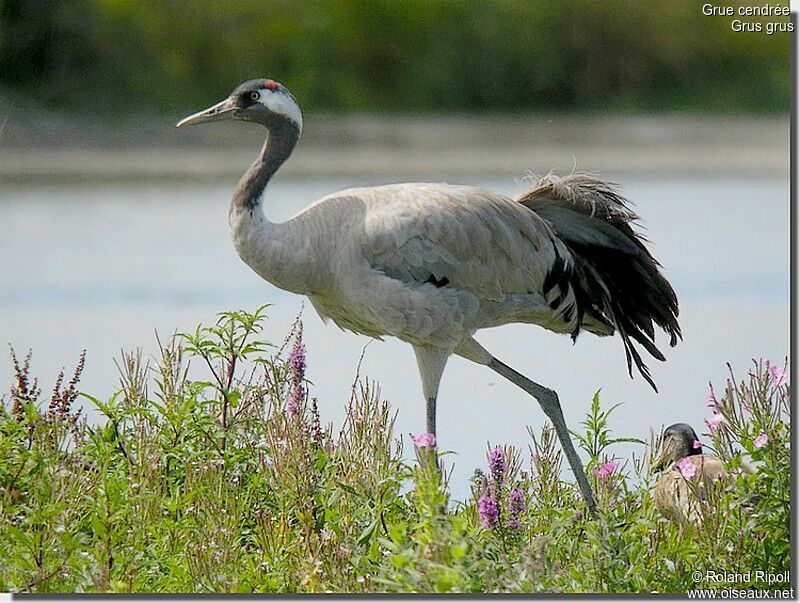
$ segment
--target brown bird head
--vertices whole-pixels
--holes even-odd
[[[652,465],[651,472],[661,471],[671,464],[689,456],[702,454],[702,447],[697,436],[692,427],[684,423],[678,423],[670,426],[665,429],[662,440],[661,452],[659,456]]]

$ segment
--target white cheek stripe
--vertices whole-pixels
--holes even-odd
[[[299,106],[294,102],[290,96],[280,92],[274,92],[267,90],[260,91],[260,98],[259,102],[272,112],[278,114],[285,116],[297,124],[302,129],[302,115]]]

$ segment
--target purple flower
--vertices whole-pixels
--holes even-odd
[[[785,369],[781,367],[774,365],[769,365],[768,368],[770,374],[771,380],[771,385],[776,388],[780,387],[786,384],[788,380]]]
[[[306,353],[304,344],[302,342],[302,331],[300,330],[297,335],[290,355],[289,360],[293,373],[296,374],[304,375],[306,368]]]
[[[698,440],[694,440],[693,445],[693,449],[696,449],[700,450],[702,449],[702,445],[700,441]]]
[[[433,434],[425,432],[412,437],[412,441],[415,447],[419,449],[428,448],[435,448],[437,444],[436,438]]]
[[[711,434],[714,435],[721,425],[725,425],[725,419],[723,415],[719,413],[714,413],[711,418],[704,420],[709,429]]]
[[[593,475],[601,479],[603,479],[613,474],[617,468],[618,464],[614,462],[608,462],[596,467],[592,471],[592,475]]]
[[[300,411],[300,406],[306,395],[306,390],[304,385],[306,366],[306,353],[304,344],[302,342],[302,323],[298,330],[289,358],[289,362],[291,370],[291,385],[289,395],[286,402],[286,411],[291,415],[297,415]]]
[[[674,465],[685,479],[691,479],[695,475],[697,471],[697,467],[692,461],[690,457],[686,457]]]
[[[502,449],[499,446],[494,448],[488,453],[487,457],[491,476],[498,483],[502,482],[504,473],[505,473],[507,466],[505,455]]]
[[[288,398],[285,405],[285,409],[288,414],[294,416],[298,415],[300,410],[299,405],[292,392]]]
[[[508,498],[508,503],[509,517],[507,523],[508,527],[517,529],[521,527],[520,515],[525,511],[525,503],[523,495],[519,488],[513,488],[510,492]]]
[[[499,511],[496,500],[489,494],[482,494],[478,500],[478,513],[481,524],[484,528],[489,529],[495,527],[498,521]]]
[[[768,436],[764,433],[763,432],[755,438],[754,442],[754,446],[758,449],[762,448],[763,446],[767,444],[768,440]]]

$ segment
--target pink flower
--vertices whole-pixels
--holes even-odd
[[[725,423],[725,419],[723,415],[719,413],[714,413],[711,418],[704,420],[709,429],[711,434],[715,434],[718,428]]]
[[[691,479],[696,474],[697,468],[690,458],[691,457],[687,457],[679,461],[675,465],[681,474],[685,479]]]
[[[754,443],[755,447],[758,449],[762,448],[768,441],[768,437],[763,431],[760,435],[755,438]]]
[[[698,440],[694,440],[693,445],[693,449],[702,449],[702,445],[700,441]]]
[[[593,475],[601,479],[603,479],[613,474],[617,468],[618,464],[614,462],[608,462],[604,464],[597,467],[592,470],[592,475]]]
[[[768,369],[771,377],[771,385],[776,388],[785,385],[788,381],[785,369],[781,367],[774,365],[769,365]]]
[[[415,447],[420,449],[427,448],[435,448],[437,443],[435,435],[425,432],[412,437],[412,441]]]

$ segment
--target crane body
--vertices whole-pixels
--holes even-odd
[[[655,388],[634,341],[659,360],[665,359],[655,345],[654,323],[668,333],[673,346],[679,336],[677,297],[631,224],[637,217],[610,185],[589,176],[544,177],[518,200],[476,187],[434,183],[408,183],[349,189],[325,196],[283,223],[271,223],[264,211],[266,185],[297,144],[302,127],[302,115],[296,101],[286,88],[272,80],[251,80],[240,85],[226,100],[179,122],[179,126],[231,118],[259,123],[269,130],[262,152],[240,180],[230,204],[229,221],[233,242],[241,258],[262,278],[285,290],[307,296],[320,316],[344,329],[376,338],[392,335],[414,346],[427,409],[427,431],[435,434],[438,387],[449,356],[455,354],[488,367],[534,396],[554,425],[590,510],[594,511],[594,498],[564,421],[557,393],[532,381],[492,356],[473,337],[481,329],[511,323],[530,323],[575,338],[583,330],[605,337],[618,332],[623,340],[630,373],[633,365]]]

